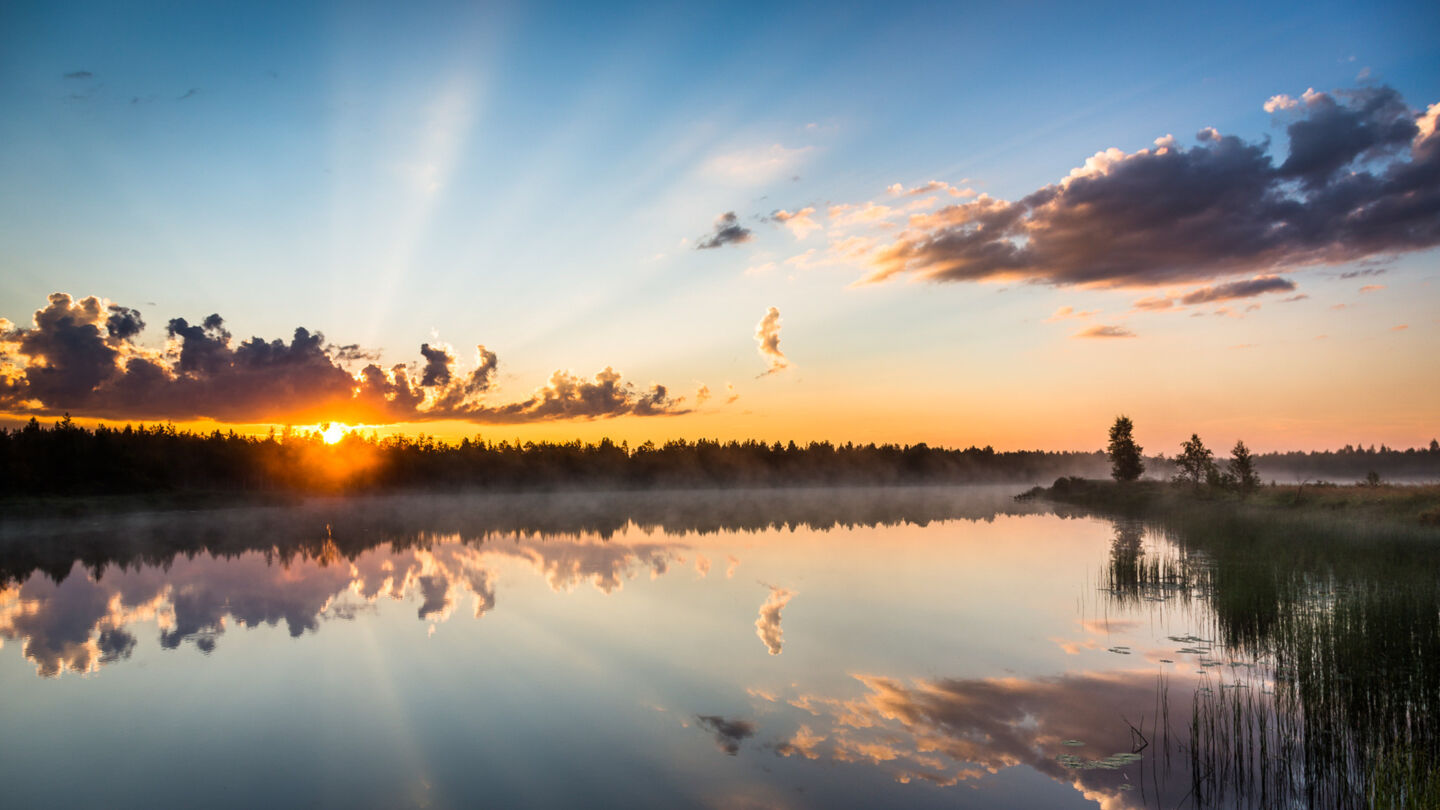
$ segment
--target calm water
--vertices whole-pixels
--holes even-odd
[[[0,549],[0,803],[13,807],[332,807],[609,806],[824,807],[837,806],[1056,807],[1292,806],[1356,800],[1398,762],[1433,766],[1434,728],[1414,717],[1433,708],[1436,628],[1435,577],[1397,606],[1364,585],[1317,563],[1300,572],[1227,560],[1225,550],[1165,528],[1055,512],[1043,504],[1015,504],[1014,488],[566,497],[398,499],[6,527]],[[1329,681],[1365,685],[1376,651],[1349,672],[1337,638],[1368,621],[1406,623],[1378,708],[1304,695]]]

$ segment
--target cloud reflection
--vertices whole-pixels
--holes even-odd
[[[791,736],[773,746],[777,755],[872,765],[884,769],[899,782],[918,780],[950,786],[1023,765],[1068,785],[1107,808],[1138,807],[1146,803],[1169,807],[1182,799],[1190,786],[1188,764],[1172,775],[1164,773],[1163,748],[1153,726],[1164,726],[1163,713],[1188,721],[1193,693],[1181,688],[1162,688],[1154,672],[1149,670],[1065,674],[1059,677],[907,680],[867,675],[855,675],[865,693],[850,699],[801,693],[787,702],[810,715]],[[1121,768],[1098,765],[1110,756],[1138,750],[1140,759]],[[1153,744],[1144,746],[1132,733],[1129,722],[1144,726]],[[1134,788],[1142,776],[1147,782],[1144,798]]]
[[[227,556],[174,557],[164,568],[145,565],[96,574],[77,565],[59,581],[38,575],[0,591],[0,639],[23,639],[23,654],[43,677],[96,671],[102,665],[129,657],[138,642],[130,626],[143,621],[156,621],[162,649],[175,649],[187,643],[209,654],[231,623],[247,628],[283,625],[293,638],[318,630],[324,618],[352,619],[361,605],[385,599],[416,601],[419,621],[444,622],[467,596],[473,599],[473,614],[477,619],[496,606],[496,564],[507,559],[527,562],[555,591],[568,591],[587,582],[607,595],[619,589],[625,580],[645,570],[658,577],[684,547],[674,543],[611,543],[584,538],[571,540],[517,539],[510,543],[473,547],[452,540],[417,549],[380,545],[346,560],[332,546],[321,553],[279,558],[272,552],[251,551]]]

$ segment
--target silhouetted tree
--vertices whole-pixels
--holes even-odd
[[[1256,470],[1253,457],[1243,441],[1238,440],[1231,452],[1231,458],[1228,463],[1228,472],[1232,484],[1242,495],[1248,495],[1261,485],[1261,480]]]
[[[1212,451],[1205,447],[1196,433],[1190,439],[1182,443],[1182,450],[1175,460],[1179,471],[1176,476],[1176,480],[1182,482],[1188,481],[1198,488],[1203,483],[1209,482],[1216,474]]]
[[[1109,443],[1107,453],[1112,466],[1112,477],[1118,481],[1125,482],[1137,480],[1143,473],[1145,468],[1142,455],[1142,449],[1133,439],[1133,422],[1126,416],[1122,415],[1117,417],[1109,432]]]

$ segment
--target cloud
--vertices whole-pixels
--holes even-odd
[[[713,233],[707,237],[700,237],[695,249],[713,249],[729,244],[740,244],[750,241],[753,237],[753,232],[741,225],[735,212],[731,211],[720,215],[715,221]]]
[[[1153,311],[1169,309],[1175,307],[1175,300],[1167,296],[1160,296],[1158,297],[1149,297],[1138,300],[1133,305],[1136,310],[1148,310]]]
[[[731,720],[717,715],[695,715],[698,725],[712,733],[719,749],[732,756],[737,755],[742,742],[755,735],[757,728],[753,722],[740,719]]]
[[[953,197],[974,197],[977,193],[973,189],[956,187],[942,181],[932,180],[925,183],[908,189],[898,182],[887,187],[887,192],[894,196],[920,196],[934,192],[943,192]]]
[[[1371,284],[1360,287],[1359,292],[1363,294],[1375,292],[1385,289],[1385,285],[1375,284]]]
[[[911,217],[905,230],[870,253],[871,283],[904,274],[932,281],[1024,280],[1059,285],[1148,287],[1320,264],[1336,264],[1440,246],[1440,137],[1434,135],[1440,104],[1417,117],[1391,87],[1368,87],[1330,93],[1307,92],[1300,100],[1277,97],[1266,105],[1287,115],[1288,155],[1279,165],[1267,154],[1268,142],[1250,143],[1233,136],[1204,133],[1197,147],[1183,148],[1167,135],[1150,148],[1128,154],[1113,148],[1097,154],[1061,180],[1012,202],[986,196]]]
[[[821,755],[818,749],[819,744],[827,739],[826,735],[814,733],[808,725],[802,724],[790,739],[776,746],[775,750],[778,755],[785,756],[799,755],[812,760],[818,759]]]
[[[447,346],[422,343],[419,369],[397,363],[387,371],[372,361],[354,375],[340,364],[374,356],[353,344],[337,346],[303,327],[295,329],[289,342],[255,337],[237,343],[219,313],[195,323],[176,317],[166,324],[167,347],[162,352],[145,348],[134,342],[146,325],[140,312],[93,297],[78,300],[57,291],[34,316],[31,329],[0,321],[0,411],[45,414],[65,412],[101,418],[170,419],[210,418],[230,422],[291,422],[324,421],[375,422],[456,419],[487,423],[661,415],[687,412],[662,384],[639,391],[609,366],[589,380],[560,370],[527,399],[500,405],[489,402],[499,363],[496,353],[479,344],[469,370],[459,370],[454,350]]]
[[[780,333],[780,314],[777,308],[772,306],[767,311],[765,315],[757,325],[755,336],[759,353],[768,365],[768,370],[760,376],[776,373],[788,367],[789,363],[779,347]]]
[[[811,206],[792,213],[782,209],[774,211],[768,218],[772,221],[787,227],[798,240],[804,240],[812,231],[820,230],[821,226],[812,219],[811,215],[815,213],[815,208]]]
[[[1224,283],[1195,290],[1180,297],[1180,304],[1191,305],[1231,300],[1255,296],[1273,292],[1293,292],[1296,288],[1295,283],[1289,279],[1271,275],[1245,280]]]
[[[695,395],[695,403],[697,408],[702,406],[710,399],[712,395],[711,391],[707,385],[700,384]]]
[[[637,393],[631,385],[623,382],[620,374],[608,366],[590,381],[565,371],[555,371],[549,382],[525,401],[483,410],[476,415],[484,415],[482,420],[498,423],[566,419],[590,419],[629,415],[646,416],[687,412],[678,401],[669,397],[667,387],[655,383],[644,393]]]
[[[1099,313],[1099,310],[1076,311],[1073,307],[1067,306],[1062,306],[1055,311],[1045,322],[1050,323],[1057,322],[1069,319],[1085,319]]]
[[[1116,325],[1101,325],[1097,324],[1074,334],[1072,337],[1079,338],[1133,338],[1137,335],[1129,329]]]
[[[755,623],[757,636],[762,640],[771,655],[780,655],[783,644],[783,634],[781,626],[781,611],[795,595],[794,591],[770,585],[770,595],[760,608],[758,617]]]
[[[845,227],[883,222],[899,211],[888,206],[872,202],[868,202],[863,205],[855,205],[843,204],[830,206],[827,213],[835,227]]]
[[[1400,324],[1391,328],[1391,331],[1404,331],[1409,328],[1409,324]]]
[[[738,400],[741,396],[735,390],[733,384],[727,382],[726,387],[727,395],[725,404],[732,404]]]
[[[1352,271],[1342,272],[1338,277],[1343,280],[1383,275],[1388,271],[1388,268],[1382,267],[1371,267]]]
[[[85,70],[63,73],[63,79],[70,80],[87,80],[93,78],[94,74],[91,71]]]

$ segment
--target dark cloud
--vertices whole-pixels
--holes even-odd
[[[713,249],[729,244],[738,244],[750,241],[753,237],[753,232],[741,225],[735,212],[731,211],[723,214],[716,219],[713,231],[709,236],[701,237],[697,245],[697,249]]]
[[[427,387],[442,386],[448,384],[451,379],[451,367],[454,363],[454,358],[444,349],[439,347],[433,348],[427,343],[421,345],[420,351],[426,362],[422,374],[421,385]]]
[[[1252,279],[1225,283],[1198,289],[1181,296],[1180,303],[1187,305],[1192,305],[1250,297],[1273,292],[1290,292],[1296,289],[1295,282],[1279,276],[1266,276]]]
[[[118,350],[111,345],[101,331],[106,315],[105,307],[98,298],[92,297],[77,301],[62,292],[50,295],[48,306],[34,314],[34,330],[18,330],[18,350],[31,359],[22,372],[27,392],[36,399],[84,402],[91,391],[114,374]]]
[[[1306,93],[1305,100],[1266,105],[1288,116],[1289,156],[1278,167],[1267,153],[1267,145],[1202,130],[1199,146],[1184,149],[1167,136],[1153,147],[1128,155],[1115,148],[1096,155],[1064,180],[1013,202],[986,197],[912,217],[906,231],[872,253],[872,281],[908,272],[937,282],[1018,278],[1059,285],[1154,286],[1321,263],[1333,264],[1440,246],[1440,138],[1435,132],[1440,105],[1417,117],[1388,86],[1329,93]]]
[[[189,99],[201,93],[200,88],[190,88],[183,94],[177,97],[177,101],[181,101]]]
[[[1407,146],[1418,133],[1414,115],[1397,92],[1388,86],[1356,90],[1305,94],[1302,115],[1288,126],[1289,155],[1277,172],[1281,178],[1297,180],[1310,189],[1322,189],[1343,169],[1360,159],[1385,156]]]
[[[379,359],[381,353],[379,350],[365,349],[358,344],[332,345],[326,347],[327,352],[338,362],[351,362],[362,361],[373,362]]]
[[[717,715],[697,715],[696,719],[699,726],[713,734],[718,747],[731,756],[738,754],[741,743],[756,734],[756,725],[750,721],[738,719],[731,720]]]
[[[1377,276],[1382,275],[1388,272],[1388,268],[1382,267],[1370,267],[1352,271],[1342,272],[1338,277],[1345,280],[1366,277]]]
[[[633,386],[622,381],[621,376],[608,366],[590,381],[566,371],[555,371],[547,385],[536,391],[528,400],[486,410],[486,420],[496,422],[516,422],[563,419],[592,419],[626,414],[649,415],[683,413],[680,402],[669,397],[667,387],[656,384],[644,393],[638,393]]]
[[[144,328],[145,324],[137,310],[116,305],[111,305],[107,308],[110,314],[106,321],[107,332],[111,339],[117,341],[126,341],[138,335]]]
[[[94,74],[90,71],[85,70],[63,73],[63,78],[67,80],[85,80],[93,78]]]
[[[322,334],[297,327],[289,342],[254,337],[237,344],[221,316],[213,313],[197,324],[175,317],[165,325],[169,343],[165,351],[146,349],[134,341],[145,326],[139,312],[92,297],[76,300],[66,293],[54,293],[45,308],[35,312],[33,328],[22,328],[0,320],[0,410],[48,414],[64,412],[103,418],[184,419],[207,417],[230,422],[387,421],[454,419],[493,423],[678,414],[687,412],[662,384],[639,391],[608,366],[590,381],[563,370],[554,373],[547,384],[523,401],[500,405],[487,402],[498,368],[497,354],[477,345],[473,368],[462,372],[449,348],[422,344],[423,365],[417,370],[401,364],[386,370],[371,361],[356,375],[341,367],[340,363],[376,357],[353,344],[329,345]]]

